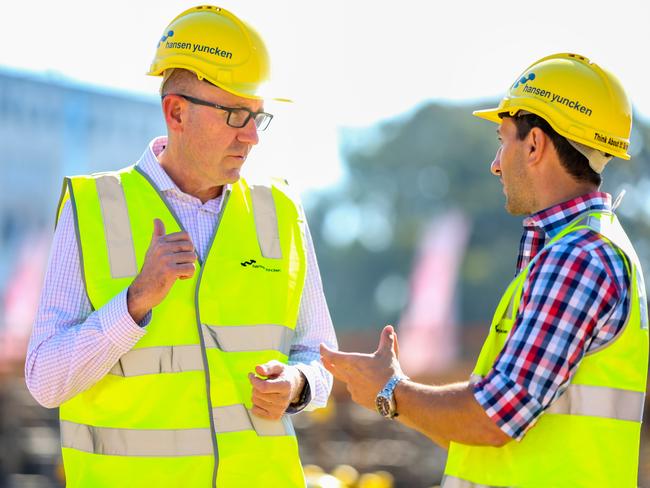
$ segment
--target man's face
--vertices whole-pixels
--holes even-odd
[[[495,158],[491,165],[491,173],[500,177],[506,199],[505,208],[511,215],[526,215],[534,212],[535,206],[534,188],[531,184],[531,177],[528,171],[525,155],[526,140],[518,140],[516,126],[511,118],[504,117],[497,131],[498,138],[500,142]]]
[[[182,138],[187,171],[191,171],[194,177],[199,179],[209,186],[220,186],[236,182],[240,177],[240,171],[252,147],[258,143],[258,133],[252,117],[243,128],[235,128],[227,125],[228,111],[206,106],[188,103],[188,117]],[[231,94],[206,82],[196,82],[186,94],[207,101],[226,107],[237,108],[246,108],[254,112],[263,111],[263,101],[244,98]]]

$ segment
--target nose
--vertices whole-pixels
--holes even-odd
[[[491,162],[490,170],[492,174],[496,176],[501,176],[500,160],[502,148],[500,146],[497,151],[494,159],[492,163]]]
[[[239,141],[248,144],[252,145],[256,145],[259,141],[259,137],[258,133],[257,128],[252,117],[245,126],[240,129],[237,137]]]

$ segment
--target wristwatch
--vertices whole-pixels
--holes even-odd
[[[386,418],[391,419],[399,415],[396,410],[396,404],[393,393],[394,389],[399,382],[410,378],[404,375],[393,375],[388,381],[380,392],[376,395],[375,405],[379,414]]]

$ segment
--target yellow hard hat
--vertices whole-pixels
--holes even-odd
[[[576,54],[563,53],[545,57],[534,63],[519,76],[496,108],[492,109],[475,111],[473,115],[498,123],[502,122],[498,114],[507,112],[512,116],[521,110],[536,114],[548,122],[555,131],[569,140],[624,159],[631,159],[627,152],[632,123],[632,111],[630,102],[620,82],[615,76],[584,57]]]
[[[270,61],[266,47],[259,35],[251,26],[223,8],[209,5],[203,5],[188,9],[175,17],[165,29],[158,43],[155,57],[147,74],[154,76],[162,76],[167,69],[182,68],[194,72],[199,79],[207,81],[237,96],[252,99],[261,99],[267,96],[264,89],[270,78]]]

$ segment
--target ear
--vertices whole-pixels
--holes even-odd
[[[182,132],[187,115],[186,110],[187,105],[182,98],[175,96],[166,96],[162,101],[162,110],[169,132]]]
[[[550,142],[548,137],[539,127],[533,127],[530,131],[526,139],[526,145],[527,155],[529,163],[535,165],[539,163],[547,150],[548,150]]]

